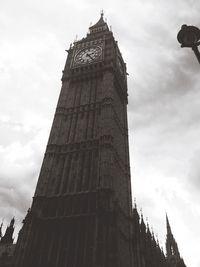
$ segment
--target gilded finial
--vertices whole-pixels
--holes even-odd
[[[102,8],[101,13],[101,17],[105,16],[104,15],[104,12]]]

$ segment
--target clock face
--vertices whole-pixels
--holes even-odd
[[[94,47],[90,47],[79,50],[75,56],[74,61],[77,64],[81,64],[92,63],[92,62],[97,60],[100,59],[102,52],[102,48],[98,46],[92,46]]]

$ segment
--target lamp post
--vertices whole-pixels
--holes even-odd
[[[199,63],[200,63],[200,53],[198,49],[198,47],[200,44],[200,31],[197,27],[193,26],[182,25],[181,29],[178,33],[177,37],[178,41],[181,45],[181,47],[190,47],[194,51],[195,55],[196,56]]]

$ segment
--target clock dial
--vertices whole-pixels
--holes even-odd
[[[100,58],[101,54],[102,54],[102,50],[101,47],[97,46],[93,46],[93,47],[84,48],[84,49],[78,51],[76,55],[75,54],[74,62],[77,64],[83,64],[90,63]]]

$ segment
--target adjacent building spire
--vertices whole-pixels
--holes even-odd
[[[14,239],[13,237],[14,227],[14,225],[15,221],[14,216],[11,221],[9,227],[8,225],[5,233],[4,236],[2,236],[0,243],[1,244],[12,244]]]
[[[167,231],[166,244],[166,248],[167,258],[170,264],[170,267],[186,267],[183,260],[180,256],[180,255],[177,243],[172,233],[169,221],[167,214],[166,215],[166,221]]]
[[[169,220],[167,214],[166,215],[166,221],[167,231],[166,248],[167,255],[168,257],[173,256],[181,257],[180,256],[180,255],[177,244],[173,236],[169,222]]]
[[[166,212],[166,219],[167,233],[168,235],[172,235],[171,228],[169,222],[169,220]]]

